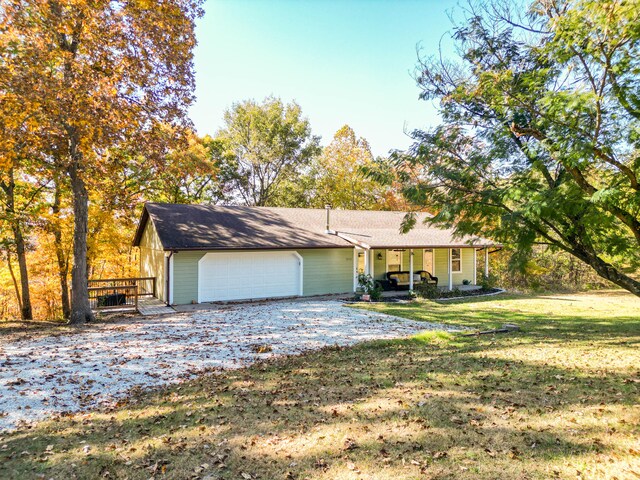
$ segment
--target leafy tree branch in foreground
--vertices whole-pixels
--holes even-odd
[[[469,6],[465,23],[455,28],[453,37],[462,55],[458,64],[438,57],[421,58],[416,78],[424,100],[438,100],[443,124],[430,131],[414,131],[415,143],[408,152],[395,155],[393,162],[399,177],[404,179],[404,194],[415,203],[429,206],[438,212],[431,223],[455,227],[460,234],[480,234],[516,246],[515,260],[525,259],[535,244],[544,244],[567,252],[594,268],[600,276],[640,296],[640,282],[633,276],[640,264],[640,138],[640,11],[632,2],[579,0],[571,1],[540,0],[531,3],[525,16],[518,16],[508,1]],[[420,170],[418,178],[404,172]]]

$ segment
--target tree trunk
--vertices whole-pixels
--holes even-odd
[[[22,300],[21,315],[23,320],[32,320],[33,318],[30,297],[28,274],[26,256],[26,249],[21,227],[18,219],[15,219],[13,229],[16,247],[16,250],[19,267],[21,288]]]
[[[615,284],[637,296],[640,297],[640,282],[624,274],[610,264],[603,260],[595,254],[581,249],[581,251],[571,251],[575,256],[589,265],[603,278],[610,281]]]
[[[7,250],[7,264],[13,284],[15,291],[16,297],[20,311],[22,311],[22,302],[21,298],[20,291],[17,280],[15,276],[11,262],[11,254],[9,250]]]
[[[79,170],[79,162],[75,158],[69,170],[73,200],[74,221],[73,250],[72,285],[71,305],[70,324],[81,324],[94,320],[94,316],[89,304],[88,291],[87,264],[88,205],[88,194],[85,183]]]
[[[598,258],[596,262],[591,263],[592,266],[600,276],[625,289],[637,296],[640,297],[640,282],[618,271],[617,269]]]
[[[33,320],[31,305],[25,243],[22,228],[21,221],[15,207],[15,180],[13,168],[10,168],[8,177],[9,177],[8,183],[0,183],[7,197],[6,201],[7,211],[11,220],[11,229],[13,233],[19,267],[22,300],[21,307],[21,318],[24,320]],[[19,297],[17,302],[21,303]]]
[[[60,206],[61,198],[61,191],[60,180],[57,178],[55,187],[54,200],[52,206],[52,213],[55,218],[51,225],[51,229],[54,236],[54,240],[58,269],[58,274],[61,292],[61,299],[63,318],[67,320],[70,318],[71,310],[70,305],[68,283],[68,273],[69,263],[64,250],[62,239],[62,229],[59,223]]]

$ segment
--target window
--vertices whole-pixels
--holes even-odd
[[[387,253],[387,272],[402,271],[402,251],[388,250]]]
[[[459,248],[455,248],[451,249],[451,264],[452,272],[457,273],[461,272],[461,249]]]
[[[423,253],[423,269],[433,275],[434,275],[433,262],[433,249],[425,249]]]

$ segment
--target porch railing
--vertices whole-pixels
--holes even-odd
[[[93,279],[88,281],[89,300],[91,308],[97,310],[132,308],[137,309],[139,296],[156,296],[156,277],[136,277],[134,278]]]

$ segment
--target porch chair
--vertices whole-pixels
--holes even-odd
[[[414,273],[419,274],[422,280],[422,283],[431,284],[435,285],[437,288],[438,282],[438,277],[433,276],[430,272],[423,270],[419,270]]]

